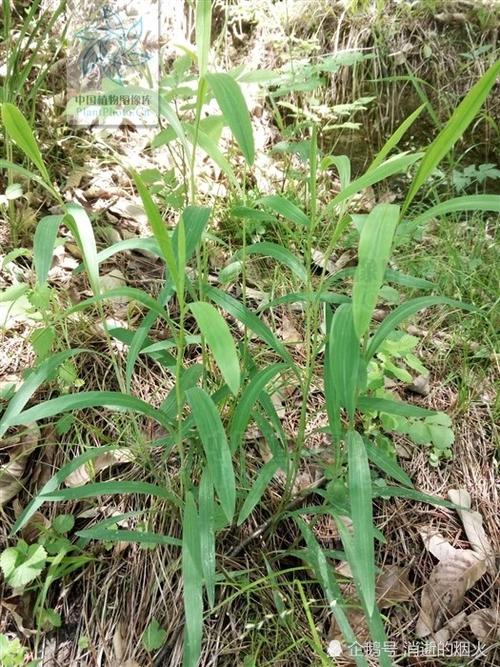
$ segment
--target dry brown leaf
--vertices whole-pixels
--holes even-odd
[[[383,568],[377,578],[376,583],[376,599],[380,608],[383,609],[408,600],[412,599],[414,592],[414,587],[408,578],[408,569],[395,565],[390,565]]]
[[[500,641],[500,618],[499,609],[496,610],[489,608],[478,610],[470,614],[467,619],[471,630],[478,640],[487,643],[491,643]]]
[[[83,179],[89,175],[89,172],[84,168],[80,167],[73,170],[68,177],[66,184],[67,189],[78,188],[81,184]]]
[[[441,534],[429,527],[419,529],[419,533],[424,543],[425,548],[428,551],[440,561],[446,560],[454,557],[456,553],[460,551],[454,548]]]
[[[126,287],[127,283],[124,274],[119,269],[115,268],[109,272],[100,276],[99,280],[102,291],[105,292],[122,287]],[[122,314],[124,310],[126,310],[129,298],[121,296],[117,296],[107,300],[108,303],[111,303],[113,308],[117,313]]]
[[[16,496],[23,485],[22,483],[27,461],[31,453],[38,444],[40,437],[40,430],[37,424],[31,424],[21,431],[16,438],[9,455],[9,461],[0,467],[0,507]]]
[[[65,479],[65,485],[69,487],[78,487],[83,485],[95,478],[98,473],[117,463],[131,462],[132,458],[130,451],[126,449],[118,449],[114,451],[106,453],[90,462],[79,467]]]
[[[314,264],[321,268],[326,270],[327,274],[331,274],[335,272],[335,266],[334,262],[327,258],[323,252],[317,249],[312,251],[311,258]]]
[[[466,591],[470,589],[486,572],[486,562],[480,559],[478,555],[471,550],[456,550],[453,556],[439,562],[433,570],[422,591],[421,602],[421,611],[417,623],[416,636],[422,638],[438,631],[446,624],[448,619],[454,616],[460,611]]]
[[[293,321],[289,318],[283,316],[282,323],[280,329],[281,338],[284,343],[296,344],[302,342],[303,338],[295,326]]]
[[[109,207],[109,210],[122,218],[131,219],[141,224],[147,224],[147,217],[143,207],[138,201],[129,200],[121,196],[113,205]]]
[[[435,633],[434,638],[435,645],[443,645],[450,641],[467,623],[467,616],[465,611],[464,610],[449,620],[447,624],[442,629]]]
[[[493,548],[483,526],[483,519],[479,512],[471,510],[471,498],[469,493],[464,489],[450,489],[448,492],[448,498],[455,504],[468,509],[457,509],[466,534],[472,548],[479,556],[487,561],[487,568],[490,574],[494,575],[496,571],[495,565],[494,552]]]
[[[13,601],[12,603],[5,600],[0,600],[0,607],[4,607],[9,613],[18,630],[26,637],[29,637],[36,634],[36,630],[28,629],[25,624],[29,624],[27,620],[23,615],[23,599],[17,596],[15,596],[8,599]]]

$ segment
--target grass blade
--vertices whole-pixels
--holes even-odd
[[[383,282],[387,264],[390,255],[394,234],[399,217],[399,206],[388,204],[378,204],[367,217],[361,231],[358,254],[358,265],[354,278],[352,303],[354,324],[357,336],[360,340],[368,329],[377,301],[378,294]]]
[[[350,420],[353,421],[356,406],[358,391],[358,378],[361,361],[360,355],[359,342],[355,332],[352,313],[352,306],[348,304],[343,304],[336,311],[332,319],[328,342],[329,367],[328,371],[331,375],[331,379],[339,405],[347,410]]]
[[[215,549],[215,506],[212,480],[208,470],[205,469],[201,478],[199,490],[199,498],[200,538],[201,563],[203,576],[209,604],[212,609],[214,607],[215,599],[216,556]]]
[[[241,396],[234,412],[229,431],[231,451],[236,452],[243,438],[250,420],[253,407],[256,402],[268,383],[277,375],[288,367],[284,364],[274,364],[256,373],[246,387]]]
[[[64,217],[63,215],[55,215],[51,216],[46,216],[41,219],[38,224],[35,231],[33,243],[33,258],[38,285],[43,285],[47,280],[48,273],[51,266],[55,243],[59,227]]]
[[[43,504],[44,500],[42,496],[50,493],[58,488],[61,483],[72,473],[80,467],[95,459],[118,448],[114,445],[89,449],[81,455],[74,458],[47,481],[38,494],[30,502],[17,519],[11,531],[12,535],[16,534],[20,529],[22,529]]]
[[[186,397],[191,408],[193,417],[203,446],[209,471],[216,491],[227,519],[231,523],[234,515],[236,496],[236,486],[231,454],[222,422],[215,404],[212,399],[203,389],[195,387],[186,391]]]
[[[150,545],[166,545],[181,546],[182,542],[179,539],[164,535],[151,532],[134,531],[121,529],[115,530],[105,528],[99,524],[94,527],[76,532],[77,537],[87,540],[95,539],[104,542],[106,541],[127,542]]]
[[[436,411],[431,410],[400,401],[394,401],[389,399],[369,397],[359,397],[357,405],[358,409],[364,412],[382,412],[395,415],[410,417],[427,417],[437,414]]]
[[[29,375],[13,396],[0,420],[0,437],[3,436],[10,426],[15,425],[15,420],[26,404],[41,385],[46,381],[51,378],[60,365],[69,358],[85,351],[82,347],[77,349],[67,350],[56,354],[42,362],[38,367],[31,371]]]
[[[97,256],[98,263],[100,264],[107,260],[118,253],[133,250],[143,250],[151,253],[159,257],[163,256],[156,240],[154,237],[147,237],[145,238],[137,238],[125,239],[114,244],[100,251]],[[82,267],[78,267],[74,272],[79,272]]]
[[[384,145],[368,168],[366,174],[374,170],[386,159],[389,154],[399,143],[399,142],[407,131],[410,128],[426,106],[424,103],[414,111],[414,112],[407,117],[389,138]]]
[[[35,165],[40,172],[46,182],[50,183],[51,179],[46,168],[39,148],[28,122],[18,108],[14,105],[5,101],[2,105],[2,118],[3,124],[7,133],[11,139]]]
[[[187,492],[183,520],[182,553],[182,565],[183,595],[185,615],[184,642],[184,650],[183,667],[197,667],[199,661],[203,628],[202,570],[201,572],[200,522],[195,502],[192,494]]]
[[[108,481],[102,482],[90,483],[80,487],[61,489],[48,492],[40,495],[40,499],[44,502],[49,501],[79,500],[87,498],[99,497],[104,495],[137,493],[140,494],[150,495],[172,501],[173,494],[165,488],[145,482],[137,481]]]
[[[155,238],[161,251],[163,258],[173,280],[177,287],[179,278],[178,273],[178,269],[173,250],[172,240],[165,224],[157,207],[140,175],[134,171],[130,171],[144,206],[145,211]]]
[[[398,173],[407,172],[408,168],[422,157],[422,152],[409,155],[400,155],[390,158],[384,162],[375,169],[365,174],[351,183],[337,195],[334,198],[327,207],[326,211],[329,214],[332,208],[345,201],[362,190],[383,180]]]
[[[486,99],[500,72],[500,61],[496,61],[470,90],[455,110],[447,123],[427,149],[414,179],[403,206],[403,213],[407,210],[419,189],[445,156],[453,147],[456,142],[468,128]]]
[[[351,516],[354,528],[354,550],[360,587],[360,592],[366,605],[368,616],[372,615],[375,604],[375,560],[373,530],[372,495],[372,485],[368,457],[362,437],[355,431],[351,430],[347,432],[348,464],[348,484],[351,507]]]
[[[395,329],[399,324],[415,313],[428,307],[435,305],[447,305],[467,310],[474,310],[474,307],[446,297],[436,296],[426,296],[424,297],[418,297],[405,302],[392,311],[382,322],[369,342],[365,357],[368,362],[374,356],[391,331]]]
[[[259,202],[263,204],[275,212],[287,219],[301,226],[309,226],[309,218],[300,208],[283,196],[277,195],[270,195],[261,198]]]
[[[46,183],[45,180],[38,175],[16,164],[6,160],[0,158],[0,168],[9,170],[19,174],[24,177],[35,181],[51,194],[55,199],[59,199],[59,195],[50,183]]]
[[[200,79],[205,76],[207,70],[211,36],[212,10],[212,4],[211,0],[197,0],[196,7],[196,40],[199,75]]]
[[[402,222],[396,231],[396,239],[410,234],[420,226],[434,218],[456,212],[469,211],[492,211],[500,213],[500,195],[493,195],[489,194],[483,195],[468,195],[454,198],[440,203],[432,207],[412,220]]]
[[[413,488],[413,484],[410,478],[404,470],[400,467],[396,461],[381,449],[365,439],[365,445],[368,457],[372,463],[373,463],[384,472],[395,480],[404,485]]]
[[[330,609],[333,614],[347,645],[352,645],[356,643],[356,637],[350,625],[349,620],[343,608],[345,605],[341,591],[335,579],[334,571],[328,563],[324,553],[313,534],[310,527],[300,517],[297,521],[300,530],[305,540],[307,547],[308,565],[312,564],[316,577],[322,586],[329,604]],[[355,662],[358,667],[369,667],[364,655],[357,652],[353,657]]]
[[[188,304],[195,318],[202,334],[205,338],[225,381],[233,394],[238,394],[240,383],[240,369],[238,356],[235,343],[227,324],[215,307],[209,303],[199,302]]]
[[[194,142],[195,135],[199,146],[217,165],[226,175],[233,186],[239,188],[240,185],[229,160],[225,157],[213,139],[199,128],[197,134],[194,128],[190,125],[184,125],[187,134],[190,140]]]
[[[238,517],[237,526],[241,525],[248,517],[259,502],[268,487],[270,482],[280,467],[280,463],[277,459],[273,458],[265,464],[259,472],[249,492],[246,497]]]
[[[283,344],[279,341],[269,327],[265,324],[250,310],[242,303],[228,294],[220,290],[209,285],[203,285],[203,294],[225,311],[244,325],[265,342],[286,362],[293,368],[294,367],[293,360]]]
[[[239,146],[247,162],[250,166],[253,164],[255,153],[253,133],[250,117],[247,106],[239,85],[231,76],[225,73],[219,73],[215,74],[207,74],[206,79],[214,94],[225,120],[229,126],[235,139]]]
[[[90,391],[65,395],[43,402],[13,416],[9,420],[9,425],[24,425],[54,416],[69,411],[92,407],[107,408],[137,412],[153,419],[168,429],[170,425],[163,413],[142,400],[132,396],[118,392],[102,391]]]
[[[298,260],[294,254],[282,246],[271,242],[260,242],[250,245],[244,249],[247,256],[257,254],[266,257],[271,257],[288,268],[298,277],[301,282],[306,282],[307,278],[307,272],[305,266]],[[234,255],[234,259],[239,259],[244,251],[240,250]]]
[[[67,214],[65,218],[65,222],[72,232],[79,246],[82,253],[84,263],[92,290],[95,295],[100,294],[99,269],[95,239],[91,222],[84,208],[78,205],[73,204],[69,204],[65,206]]]

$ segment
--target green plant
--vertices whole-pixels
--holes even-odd
[[[110,341],[114,336],[128,345],[124,372],[109,346],[120,391],[70,391],[26,408],[39,386],[51,380],[59,367],[85,351],[77,348],[46,354],[11,399],[0,421],[0,435],[10,428],[92,407],[123,411],[159,422],[167,434],[150,444],[163,449],[165,460],[175,451],[180,459],[179,475],[170,488],[142,481],[94,481],[77,488],[61,488],[66,478],[79,467],[117,449],[111,446],[89,448],[60,469],[43,487],[18,518],[12,532],[18,532],[44,503],[120,494],[142,494],[169,502],[182,520],[182,539],[142,529],[115,528],[122,517],[113,517],[76,533],[83,548],[91,539],[180,546],[185,615],[184,665],[198,665],[202,641],[204,616],[218,607],[217,590],[224,576],[217,568],[216,541],[220,533],[244,522],[259,503],[274,473],[283,471],[286,485],[274,522],[293,515],[304,541],[300,556],[314,572],[347,643],[355,642],[344,599],[325,554],[298,510],[290,504],[302,460],[307,454],[308,398],[318,367],[323,366],[324,393],[334,460],[324,470],[328,488],[314,491],[321,502],[316,513],[334,516],[372,638],[384,645],[384,624],[375,602],[375,541],[378,537],[373,518],[373,498],[398,495],[445,506],[450,504],[418,492],[394,459],[363,426],[363,416],[377,414],[390,431],[407,428],[416,440],[446,450],[448,422],[434,412],[378,393],[372,367],[407,381],[405,370],[392,362],[401,357],[409,367],[421,370],[410,341],[398,330],[402,323],[421,309],[440,304],[469,309],[473,307],[437,295],[404,300],[373,330],[373,314],[385,281],[421,288],[422,279],[401,275],[388,267],[398,225],[408,225],[408,210],[420,188],[473,119],[500,72],[500,64],[491,68],[461,103],[446,126],[423,154],[390,155],[402,133],[390,138],[377,159],[362,176],[353,180],[347,156],[325,156],[323,163],[318,149],[318,126],[305,125],[306,169],[300,206],[278,194],[252,202],[245,186],[256,155],[249,113],[238,80],[228,73],[208,73],[211,17],[211,2],[197,2],[197,86],[191,98],[194,118],[180,120],[165,98],[158,109],[167,120],[186,175],[182,190],[188,204],[182,207],[173,234],[166,228],[162,212],[140,174],[130,170],[154,235],[148,239],[122,241],[98,253],[89,219],[81,207],[64,203],[50,180],[29,125],[15,107],[4,103],[2,113],[5,130],[41,173],[28,173],[63,206],[63,214],[40,220],[33,248],[38,287],[44,291],[59,224],[68,226],[79,245],[93,296],[68,309],[64,316],[95,307],[102,316],[102,302],[120,296],[134,300],[148,311],[135,331],[105,329]],[[209,283],[202,255],[212,209],[199,204],[195,156],[198,146],[218,164],[231,185],[242,226],[243,245],[232,260],[240,262],[243,296],[240,300]],[[245,290],[248,262],[255,257],[276,263],[287,275],[292,289],[262,306],[269,311],[281,304],[304,303],[305,363],[300,367],[276,333],[246,304]],[[99,279],[99,263],[122,250],[145,247],[163,260],[166,280],[157,299],[142,290],[122,287],[103,292]],[[352,218],[348,205],[359,192],[419,163],[404,205],[379,204],[365,217]],[[146,354],[169,369],[175,381],[175,387],[158,408],[133,395],[130,388],[139,354]],[[235,168],[202,125],[203,105],[213,97],[245,160],[240,184]],[[264,207],[291,222],[290,246],[270,240],[248,245],[246,222]],[[316,243],[330,256],[348,229],[358,234],[357,268],[329,275],[326,262],[318,275],[312,260]],[[300,411],[296,440],[291,450],[272,399],[279,386],[294,379],[301,390]],[[31,546],[19,543],[5,558],[8,576],[38,577],[49,555],[50,540]],[[271,453],[268,461],[253,477],[245,467],[243,440],[251,421],[257,424]],[[341,191],[323,207],[318,196],[318,174],[324,165],[335,165],[341,180]],[[500,211],[500,197],[461,197],[438,205],[441,213],[472,207]],[[157,318],[166,324],[170,337],[154,344],[147,336]],[[143,640],[149,651],[159,648],[164,636],[157,623]],[[273,364],[253,356],[251,334],[262,341]],[[185,356],[190,345],[200,345],[203,365],[187,365]],[[307,601],[303,599],[315,651],[324,659]],[[221,311],[240,324],[244,333],[237,340]],[[372,482],[373,468],[399,484]],[[331,289],[352,277],[353,283],[348,295]],[[341,517],[352,518],[353,535],[346,529]],[[432,208],[415,219],[419,223],[435,214]],[[380,665],[391,665],[390,656],[382,652]],[[26,175],[26,169],[4,163],[8,168]],[[357,665],[367,665],[364,656],[356,656]],[[59,544],[61,554],[71,547]]]
[[[55,517],[48,527],[35,516],[31,522],[31,527],[39,533],[36,542],[29,544],[23,539],[18,540],[16,545],[5,549],[0,555],[0,568],[7,584],[18,592],[33,590],[37,591],[34,609],[37,629],[60,627],[61,619],[58,613],[45,605],[49,588],[53,583],[87,564],[91,559],[72,543],[67,535],[74,527],[74,518],[70,515],[60,515]]]
[[[4,667],[21,667],[26,664],[25,661],[25,657],[27,650],[22,646],[17,638],[10,639],[3,634],[0,634],[0,664]],[[31,667],[35,666],[35,662],[30,662]]]

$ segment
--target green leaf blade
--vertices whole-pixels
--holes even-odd
[[[186,391],[186,397],[191,408],[193,416],[204,450],[209,471],[216,491],[227,519],[231,523],[234,515],[236,498],[236,486],[231,454],[224,428],[215,404],[210,396],[202,389],[194,387]]]
[[[354,528],[354,536],[353,540],[361,591],[368,613],[371,617],[375,604],[375,562],[372,499],[372,484],[367,453],[362,437],[355,431],[349,430],[347,434],[348,460],[348,484],[351,507],[351,516]]]
[[[195,302],[188,305],[195,318],[202,334],[205,338],[226,383],[234,395],[238,394],[240,383],[240,369],[238,356],[235,343],[228,326],[224,319],[213,305],[205,302]]]
[[[353,294],[353,311],[354,325],[358,338],[362,338],[368,329],[376,304],[379,291],[383,281],[392,245],[394,234],[399,217],[399,207],[391,204],[381,204],[376,206],[368,216],[362,229],[360,237],[358,256],[358,266],[354,277]]]
[[[248,164],[251,166],[254,162],[255,152],[253,132],[250,117],[247,106],[239,85],[230,75],[223,73],[207,74],[205,78],[212,90],[223,115],[231,130],[235,139],[239,146]]]

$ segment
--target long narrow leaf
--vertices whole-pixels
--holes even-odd
[[[116,445],[89,449],[81,455],[74,458],[51,477],[41,489],[37,496],[34,497],[17,519],[11,531],[13,535],[23,528],[32,517],[38,510],[44,502],[43,495],[48,494],[57,489],[72,472],[96,458],[116,450]]]
[[[268,487],[270,482],[280,467],[280,463],[274,457],[264,465],[256,477],[240,511],[237,524],[240,525],[245,521],[259,502]]]
[[[137,412],[153,419],[168,429],[170,424],[161,411],[142,400],[119,392],[89,391],[65,395],[40,403],[10,418],[9,425],[24,425],[54,416],[69,411],[92,407],[107,408]]]
[[[187,492],[183,520],[182,555],[182,566],[183,596],[185,616],[184,639],[184,658],[183,663],[184,667],[197,667],[201,650],[201,645],[203,626],[202,572],[201,567],[200,538],[200,522],[195,502],[192,494]]]
[[[400,401],[396,401],[388,399],[371,397],[359,397],[357,407],[364,412],[382,412],[395,415],[410,417],[428,417],[436,414],[436,412],[425,408]]]
[[[2,105],[2,118],[5,129],[9,136],[14,142],[36,166],[47,183],[50,183],[50,178],[37,143],[28,122],[18,108],[14,105],[5,101]]]
[[[386,159],[389,154],[399,143],[399,142],[407,131],[413,124],[427,105],[423,104],[419,107],[406,118],[385,143],[365,173],[373,171]]]
[[[199,492],[199,503],[201,566],[208,600],[210,607],[213,608],[215,601],[215,585],[216,565],[215,542],[215,510],[213,482],[207,469],[205,469],[201,478]]]
[[[286,368],[286,364],[274,364],[256,373],[244,390],[239,400],[233,415],[230,428],[230,443],[232,453],[236,452],[243,438],[250,420],[253,407],[262,392],[270,381]]]
[[[402,322],[415,313],[428,307],[435,305],[446,305],[472,311],[474,307],[455,300],[444,297],[436,296],[428,296],[424,297],[418,297],[405,302],[392,311],[382,322],[377,329],[370,341],[366,353],[366,360],[369,361],[376,353],[389,334]]]
[[[234,395],[238,394],[240,383],[240,369],[238,356],[234,340],[227,324],[215,307],[209,303],[201,302],[196,302],[189,305],[199,327],[209,346],[225,381]]]
[[[362,437],[355,431],[349,430],[347,434],[348,462],[348,484],[351,507],[351,516],[354,528],[354,548],[361,593],[369,615],[372,615],[375,604],[375,560],[373,530],[372,485],[368,458]]]
[[[178,269],[174,254],[171,237],[156,205],[144,182],[137,172],[133,171],[131,173],[144,206],[145,211],[155,238],[160,249],[167,267],[175,284],[178,285]]]
[[[229,126],[247,162],[250,166],[253,164],[255,153],[253,133],[250,117],[246,103],[238,83],[229,75],[224,73],[219,73],[215,74],[207,74],[206,79],[214,94],[225,120]]]
[[[269,327],[241,302],[228,294],[214,287],[205,284],[202,289],[205,296],[216,304],[230,315],[236,319],[260,338],[286,362],[293,368],[294,367],[293,360],[283,344],[279,341]]]
[[[410,478],[404,470],[400,467],[396,461],[383,451],[383,450],[367,440],[365,440],[366,451],[371,462],[373,463],[384,472],[395,480],[404,485],[413,488],[413,484]]]
[[[260,202],[285,218],[299,225],[308,227],[309,223],[309,218],[300,208],[283,196],[277,195],[269,195],[259,199]]]
[[[359,368],[362,362],[360,356],[359,342],[354,329],[352,310],[350,305],[344,304],[337,309],[332,320],[328,342],[329,370],[339,405],[347,410],[350,420],[353,419],[357,401]]]
[[[260,242],[248,246],[245,250],[246,255],[257,254],[266,257],[271,257],[291,270],[302,282],[306,282],[307,278],[307,272],[303,263],[302,264],[293,253],[286,248],[277,244],[270,242]],[[235,254],[235,258],[240,258],[243,251],[239,251]]]
[[[99,271],[95,239],[92,225],[87,213],[83,207],[75,204],[69,204],[65,206],[67,214],[65,220],[66,224],[71,230],[79,246],[82,253],[84,263],[92,290],[95,296],[100,294]]]
[[[354,325],[357,335],[361,339],[368,329],[377,301],[378,294],[383,281],[385,272],[391,249],[394,234],[399,217],[399,207],[391,204],[379,204],[372,211],[365,220],[360,236],[358,255],[358,264],[354,279],[353,290],[353,303],[352,301]]]
[[[41,385],[50,378],[64,361],[71,357],[86,350],[82,348],[77,348],[58,353],[42,362],[37,368],[33,369],[26,379],[15,393],[0,420],[0,437],[3,436],[10,426],[14,425],[15,420],[29,400]]]
[[[46,282],[52,261],[54,251],[54,247],[59,227],[64,217],[63,215],[54,215],[52,216],[46,216],[41,219],[37,225],[34,236],[33,243],[33,258],[38,285],[42,285]]]
[[[191,408],[193,417],[203,446],[209,471],[216,491],[227,519],[231,523],[234,515],[236,495],[235,479],[230,450],[222,422],[216,407],[212,399],[203,389],[195,387],[186,391],[186,396]]]
[[[211,0],[197,0],[196,7],[196,40],[199,76],[201,78],[205,76],[207,69],[211,35],[212,11],[212,4]]]
[[[487,195],[476,194],[478,195],[466,195],[444,201],[432,207],[412,220],[402,222],[398,227],[396,231],[396,240],[401,237],[403,238],[430,220],[434,218],[457,212],[468,211],[493,211],[500,214],[500,195],[485,194]]]
[[[453,147],[457,140],[462,136],[474,119],[486,99],[500,72],[500,61],[496,61],[470,90],[455,110],[447,123],[425,152],[424,156],[414,179],[403,206],[403,213],[407,210],[419,189],[445,156]]]

